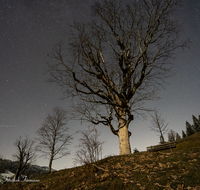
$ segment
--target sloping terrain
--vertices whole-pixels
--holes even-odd
[[[84,189],[107,190],[105,189],[116,190],[128,189],[132,190],[141,189],[181,189],[189,189],[191,190],[200,189],[200,132],[199,132],[178,142],[177,143],[177,147],[171,152],[168,150],[157,152],[144,152],[123,156],[115,156],[103,159],[95,163],[79,167],[57,171],[37,177],[40,182],[32,182],[7,183],[0,186],[1,190],[23,189],[26,190],[47,190],[45,189],[54,190],[80,190]]]

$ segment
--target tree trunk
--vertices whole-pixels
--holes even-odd
[[[51,173],[51,170],[53,158],[53,154],[51,154],[50,160],[49,164],[48,173]]]
[[[119,121],[119,125],[118,129],[119,129],[118,133],[119,141],[120,155],[129,154],[131,154],[131,149],[129,139],[128,124],[127,125],[125,119],[120,119]]]
[[[163,134],[161,132],[161,137],[163,144],[165,142]]]
[[[15,174],[14,180],[18,180],[20,172],[19,168],[18,168]]]
[[[22,165],[23,161],[21,161],[21,157],[16,171],[15,174],[14,180],[18,180],[19,177],[22,169]]]

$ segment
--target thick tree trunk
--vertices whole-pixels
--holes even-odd
[[[129,154],[131,154],[131,150],[129,138],[128,126],[125,121],[121,119],[120,121],[119,119],[119,126],[118,130],[119,129],[118,133],[119,141],[120,155]]]

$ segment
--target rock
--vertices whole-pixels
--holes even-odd
[[[176,180],[178,177],[175,175],[170,176]]]

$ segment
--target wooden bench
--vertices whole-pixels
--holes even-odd
[[[147,147],[147,151],[157,151],[161,150],[170,149],[172,152],[173,148],[177,147],[176,146],[176,142],[169,142],[165,143],[158,145],[151,146]]]

